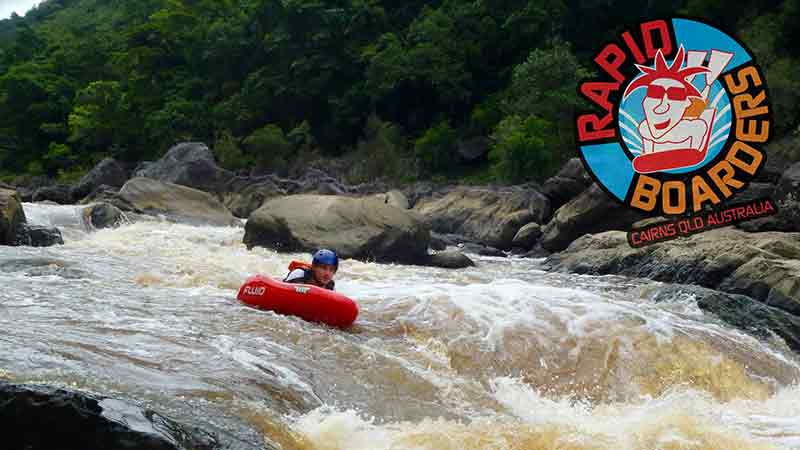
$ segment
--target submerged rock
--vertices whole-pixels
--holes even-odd
[[[437,267],[455,269],[475,266],[475,263],[470,258],[459,251],[455,250],[448,250],[436,253],[429,256],[428,264]]]

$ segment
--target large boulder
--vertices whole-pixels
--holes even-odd
[[[75,202],[72,196],[71,187],[68,185],[53,185],[51,186],[46,186],[38,188],[34,193],[31,200],[34,202],[38,202],[51,201],[60,204],[70,204]]]
[[[123,186],[119,193],[121,198],[146,214],[157,215],[162,215],[169,219],[183,222],[224,226],[230,226],[235,224],[236,220],[230,212],[213,196],[205,192],[176,184],[161,182],[153,179],[137,177],[130,180]]]
[[[506,188],[482,188],[460,187],[452,190],[440,198],[424,198],[416,204],[414,209],[433,230],[440,233],[452,233],[459,234],[480,243],[502,249],[510,249],[515,235],[522,226],[531,222],[541,222],[551,213],[548,199],[536,190],[516,187]]]
[[[566,163],[556,175],[548,179],[541,187],[541,192],[550,200],[552,209],[556,210],[577,196],[592,184],[592,180],[590,176],[586,171],[582,162],[579,158],[572,158]]]
[[[119,189],[104,185],[100,185],[79,203],[88,205],[96,203],[107,203],[121,210],[121,211],[142,213],[138,210],[131,203],[124,199],[119,194]]]
[[[396,207],[402,209],[410,209],[410,203],[408,199],[404,193],[398,190],[391,190],[387,192],[382,194],[376,194],[374,195],[378,200],[382,201],[388,205]]]
[[[283,251],[312,251],[319,248],[330,248],[336,250],[342,257],[404,263],[420,263],[426,261],[430,235],[429,230],[419,219],[409,212],[391,206],[369,197],[359,198],[313,195],[297,195],[271,199],[250,215],[245,228],[244,242],[248,247],[261,246]]]
[[[210,450],[219,448],[219,444],[213,436],[195,428],[182,425],[157,413],[120,400],[38,385],[17,385],[0,382],[0,421],[5,429],[11,431],[3,437],[3,449],[50,450],[122,449],[131,450]]]
[[[626,233],[621,231],[610,231],[593,235],[585,235],[573,242],[565,251],[549,256],[544,266],[553,270],[590,274],[614,274],[648,278],[659,281],[699,285],[728,292],[745,295],[792,313],[800,313],[800,233],[747,233],[729,226],[687,237],[654,244],[639,248],[631,248],[627,240]]]
[[[549,251],[559,251],[565,249],[573,241],[586,233],[597,233],[610,230],[622,230],[626,229],[636,222],[644,218],[644,215],[633,210],[614,200],[596,184],[594,184],[578,196],[560,208],[545,226],[541,240],[542,247]]]
[[[159,161],[144,165],[136,171],[135,176],[155,179],[160,181],[182,185],[209,192],[221,192],[228,181],[233,177],[232,173],[218,166],[212,152],[205,144],[197,142],[175,144]]]
[[[105,185],[114,188],[118,188],[122,187],[129,177],[128,172],[119,162],[112,158],[106,158],[101,161],[85,175],[81,179],[72,189],[71,194],[73,199],[80,200],[87,196],[100,186]]]
[[[275,197],[285,195],[286,191],[283,190],[270,180],[265,180],[257,183],[247,185],[235,191],[228,192],[223,195],[223,203],[236,217],[243,218],[248,218],[252,212],[262,206],[265,201]]]
[[[0,188],[0,245],[13,245],[16,239],[20,226],[26,222],[24,211],[21,205],[20,197],[16,191]]]

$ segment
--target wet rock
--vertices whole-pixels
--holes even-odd
[[[3,447],[8,449],[47,450],[56,449],[65,450],[109,449],[144,450],[210,450],[220,448],[214,437],[197,429],[184,426],[151,410],[147,410],[119,400],[44,386],[15,385],[0,382],[0,420],[5,430],[14,430],[4,435]]]
[[[542,234],[541,226],[537,223],[533,222],[522,227],[515,236],[512,242],[513,247],[521,248],[529,251],[538,241]]]
[[[124,213],[118,208],[108,203],[96,203],[84,208],[82,212],[84,217],[84,221],[96,229],[101,229],[105,228],[116,227],[123,223],[125,219]]]
[[[59,204],[70,204],[74,203],[70,186],[66,185],[55,185],[51,186],[45,186],[37,189],[34,193],[32,197],[33,202],[53,201]]]
[[[229,180],[233,177],[232,173],[218,166],[212,152],[205,144],[197,142],[179,143],[171,148],[159,161],[147,164],[137,169],[134,176],[151,178],[159,181],[181,185],[208,192],[221,192]]]
[[[105,158],[89,171],[72,189],[71,195],[74,200],[82,199],[93,192],[99,187],[104,185],[114,188],[118,188],[122,187],[129,177],[128,173],[121,163],[112,158]]]
[[[205,192],[172,183],[166,183],[147,178],[133,178],[127,182],[119,192],[120,197],[131,204],[135,208],[151,215],[161,215],[171,220],[196,224],[206,224],[222,226],[233,226],[237,221],[224,205],[211,195]]]
[[[13,190],[4,189],[0,189],[0,245],[11,245],[15,242],[17,233],[20,226],[26,222],[25,214],[21,205],[21,200],[17,192]]]
[[[542,186],[541,191],[550,201],[552,210],[556,210],[580,194],[592,184],[592,179],[586,171],[582,162],[579,158],[573,158],[568,161],[556,175],[548,179]]]
[[[409,202],[409,205],[412,209],[422,199],[431,197],[434,193],[435,189],[433,183],[425,181],[427,182],[417,182],[404,188],[403,192]]]
[[[572,243],[566,250],[548,257],[544,264],[548,269],[588,274],[615,274],[648,278],[659,281],[697,285],[745,295],[792,313],[798,312],[798,303],[800,299],[800,233],[747,233],[731,227],[726,227],[683,238],[650,245],[636,249],[629,247],[625,232],[613,231],[583,236]]]
[[[454,233],[463,235],[471,240],[501,249],[510,249],[515,235],[522,225],[532,222],[540,222],[551,213],[548,199],[536,190],[516,187],[502,188],[484,188],[458,187],[440,198],[426,198],[416,204],[413,210],[420,214],[431,229],[440,233]]]
[[[550,221],[544,227],[541,242],[543,247],[550,251],[559,251],[564,249],[577,238],[588,233],[597,233],[610,230],[626,230],[634,223],[644,218],[644,215],[633,210],[614,200],[597,185],[593,185],[558,210]]]
[[[696,301],[698,306],[704,311],[713,314],[726,323],[761,339],[770,339],[773,332],[782,338],[792,350],[800,352],[800,317],[790,314],[783,310],[766,305],[744,295],[730,294],[696,286],[676,285],[666,285],[656,293],[652,300],[656,302]]]
[[[429,255],[428,264],[432,266],[444,268],[455,269],[470,267],[475,266],[475,264],[469,257],[457,250],[446,250]]]
[[[356,198],[337,196],[298,195],[271,199],[250,215],[245,228],[244,242],[248,247],[259,246],[285,251],[311,251],[321,248],[330,248],[337,251],[343,258],[367,259],[387,262],[414,263],[426,260],[430,236],[428,228],[417,218],[407,211],[389,206],[373,198]]]
[[[33,226],[26,224],[21,224],[18,229],[15,239],[15,245],[37,247],[46,247],[56,245],[63,245],[64,243],[61,233],[57,228],[37,226]]]

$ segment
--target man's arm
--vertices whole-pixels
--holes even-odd
[[[302,283],[305,278],[305,271],[298,268],[289,273],[284,279],[283,281],[289,283]]]

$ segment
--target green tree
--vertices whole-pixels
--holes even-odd
[[[422,164],[423,168],[431,172],[444,172],[452,168],[456,161],[455,150],[457,136],[456,132],[447,121],[443,121],[427,130],[415,143],[415,152]]]
[[[504,119],[497,127],[491,138],[492,142],[489,157],[493,174],[498,181],[509,183],[519,183],[532,180],[541,180],[552,174],[554,167],[552,148],[557,143],[557,137],[553,131],[553,124],[545,119],[534,116],[530,116],[524,119],[516,114]]]

